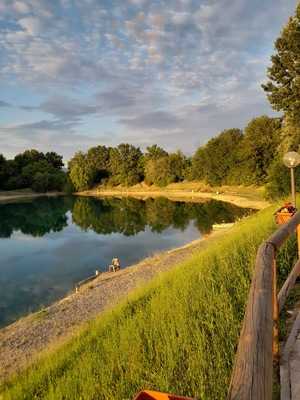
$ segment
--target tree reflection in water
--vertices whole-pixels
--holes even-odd
[[[211,200],[202,203],[180,202],[174,202],[162,197],[153,199],[140,200],[133,198],[110,198],[100,199],[84,197],[60,197],[56,198],[41,198],[20,203],[10,203],[0,205],[0,238],[9,238],[15,230],[36,237],[40,237],[51,232],[58,232],[67,226],[67,212],[71,210],[73,222],[84,230],[90,229],[97,233],[102,234],[120,233],[126,236],[131,236],[145,230],[148,225],[152,232],[160,233],[171,227],[183,230],[187,227],[190,221],[194,220],[200,233],[209,233],[215,223],[224,223],[232,222],[244,215],[250,214],[248,209],[243,209],[228,203]]]
[[[212,200],[201,203],[179,202],[174,202],[164,198],[146,199],[145,201],[132,198],[124,198],[96,199],[94,198],[78,197],[75,202],[72,213],[73,221],[84,230],[91,229],[96,232],[102,234],[121,233],[127,236],[131,236],[145,230],[146,226],[149,226],[152,232],[161,233],[166,229],[171,227],[184,230],[187,226],[193,219],[200,233],[209,233],[214,223],[226,223],[233,222],[237,219],[245,215],[249,214],[250,210],[241,208],[231,204]]]

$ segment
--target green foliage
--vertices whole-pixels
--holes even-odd
[[[116,185],[121,184],[127,186],[133,185],[139,182],[143,179],[142,156],[141,149],[129,144],[121,144],[116,148],[112,148],[110,151],[110,156],[109,169],[111,176],[111,182]]]
[[[237,154],[238,149],[243,137],[241,130],[237,129],[229,129],[223,131],[216,137],[208,141],[208,143],[197,151],[193,159],[193,163],[192,170],[195,172],[194,179],[205,179],[210,185],[219,185],[226,182],[226,179],[231,169],[235,167],[239,162]]]
[[[274,229],[273,214],[274,210],[265,210],[257,215],[239,223],[229,235],[211,244],[207,249],[192,255],[189,259],[133,295],[117,308],[101,316],[91,323],[79,334],[57,350],[46,354],[24,372],[2,386],[2,399],[11,400],[40,398],[47,399],[97,399],[101,400],[130,399],[140,390],[144,388],[164,391],[206,400],[225,399],[226,395],[250,281],[251,274],[258,246]]]
[[[146,155],[145,160],[145,182],[148,184],[154,184],[162,187],[174,182],[178,182],[183,180],[186,169],[187,160],[181,151],[176,152],[166,155],[153,157],[151,158]]]
[[[266,198],[274,200],[279,199],[284,197],[290,194],[291,186],[290,170],[283,165],[281,158],[277,158],[271,166],[269,170],[268,181],[266,188]],[[295,168],[295,177],[296,187],[300,188],[300,168]]]
[[[54,152],[48,152],[45,154],[45,158],[48,163],[53,166],[53,168],[57,169],[58,170],[62,169],[64,165],[63,161],[63,157]]]
[[[284,112],[291,119],[300,123],[300,99],[299,95],[300,91],[300,4],[296,8],[296,14],[290,18],[287,24],[282,31],[280,36],[275,42],[276,54],[271,57],[272,64],[268,71],[268,76],[269,80],[266,84],[262,85],[268,96],[269,101],[275,110]]]
[[[69,162],[68,164],[69,174],[70,180],[76,191],[80,191],[90,189],[93,184],[95,175],[95,171],[92,166],[88,163],[87,158],[85,154],[81,152],[77,152]]]
[[[39,192],[45,192],[51,190],[62,190],[65,183],[66,177],[62,169],[63,164],[61,156],[53,152],[45,154],[36,150],[26,150],[26,151],[15,156],[14,160],[6,160],[0,156],[0,189],[9,190],[29,188]]]
[[[271,118],[267,116],[261,116],[251,120],[245,129],[244,137],[238,153],[238,157],[240,161],[241,183],[252,184],[261,184],[265,183],[270,165],[278,153],[278,147],[280,143],[281,125],[281,120],[278,118]]]
[[[105,146],[96,146],[98,147],[93,147],[88,150],[87,155],[87,161],[92,171],[94,176],[93,183],[97,183],[101,181],[109,176],[109,171],[110,153],[110,149]]]
[[[163,157],[167,157],[168,155],[168,153],[163,149],[155,144],[151,146],[149,146],[147,147],[147,151],[145,154],[145,159],[146,161],[151,160],[156,160]]]

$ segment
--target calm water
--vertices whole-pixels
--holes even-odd
[[[34,200],[0,205],[0,326],[8,325],[19,317],[49,304],[64,295],[73,288],[75,283],[94,273],[96,269],[105,271],[114,255],[120,258],[123,268],[157,251],[177,247],[197,238],[211,230],[214,223],[231,222],[250,212],[230,204],[212,200],[202,204],[194,203],[172,202],[163,198],[142,201],[134,199],[101,199],[71,197],[41,198]]]

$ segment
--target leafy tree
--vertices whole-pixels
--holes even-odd
[[[116,185],[121,184],[127,186],[133,185],[139,182],[143,179],[142,156],[141,149],[129,144],[121,144],[116,148],[110,149],[110,156],[109,169],[111,176],[110,182]]]
[[[282,159],[278,157],[272,164],[269,170],[268,179],[266,186],[266,197],[273,200],[281,198],[289,194],[290,192],[290,170],[283,165]],[[300,168],[295,168],[295,175],[296,187],[300,187]]]
[[[165,157],[163,157],[156,159],[150,160],[146,163],[145,170],[145,180],[147,184],[154,184],[160,186],[165,186],[174,181],[174,177],[170,168],[170,161],[168,156]]]
[[[87,156],[81,152],[77,152],[69,162],[68,166],[69,172],[69,176],[71,181],[74,186],[75,190],[79,191],[86,190],[90,189],[93,185],[95,173],[94,169],[91,167],[87,161]]]
[[[147,151],[145,154],[145,159],[146,161],[150,160],[154,160],[159,159],[159,158],[168,156],[168,154],[164,149],[160,147],[156,144],[147,147]]]
[[[55,168],[44,159],[43,160],[32,162],[23,167],[21,171],[21,176],[25,187],[31,187],[34,179],[35,174],[40,173],[48,173],[55,172]]]
[[[225,183],[232,168],[235,168],[239,161],[237,155],[237,150],[243,138],[242,131],[238,129],[229,129],[223,131],[216,137],[208,141],[208,143],[197,151],[195,155],[195,160],[193,160],[193,170],[198,172],[195,178],[198,179],[205,179],[210,185],[219,185]]]
[[[45,192],[48,190],[50,182],[50,174],[47,172],[38,172],[34,175],[33,179],[32,186],[31,184],[33,190],[37,192]]]
[[[184,179],[185,170],[187,163],[187,159],[181,151],[177,151],[176,153],[171,153],[169,156],[170,169],[172,173],[174,176],[173,182],[177,182],[185,180]]]
[[[280,143],[281,127],[281,119],[277,118],[271,118],[267,116],[262,116],[252,119],[245,129],[244,138],[241,144],[238,154],[239,164],[238,162],[237,168],[239,179],[239,181],[235,183],[254,184],[261,184],[265,183],[270,165],[276,157],[278,152],[278,147]]]
[[[287,24],[282,31],[280,36],[275,42],[276,53],[271,58],[272,65],[268,69],[268,75],[269,81],[261,87],[266,91],[269,100],[274,109],[278,111],[282,111],[290,118],[295,121],[300,122],[300,41],[300,3],[296,9],[295,15],[290,18]]]
[[[87,153],[87,161],[94,175],[94,183],[101,182],[101,181],[109,176],[109,169],[110,153],[110,149],[105,146],[97,146],[89,149]]]
[[[62,169],[64,165],[63,161],[63,157],[54,152],[47,152],[45,155],[45,157],[46,161],[56,169]]]
[[[192,163],[191,170],[192,179],[199,180],[204,180],[206,176],[207,166],[208,161],[207,158],[205,147],[204,146],[199,148],[198,148],[194,155],[192,159]]]
[[[20,154],[16,155],[14,159],[16,168],[20,171],[21,171],[23,167],[31,163],[39,161],[45,160],[45,155],[41,152],[38,151],[34,149],[30,150],[27,150]]]
[[[185,170],[187,162],[186,158],[182,152],[178,151],[178,152],[167,155],[160,157],[149,159],[146,161],[145,168],[145,182],[148,184],[155,184],[159,186],[165,186],[171,183],[181,181],[184,179]]]
[[[27,150],[20,154],[16,155],[14,159],[5,161],[5,168],[3,167],[3,160],[0,155],[0,187],[6,190],[11,190],[25,188],[31,188],[40,192],[51,190],[61,190],[66,181],[66,175],[62,170],[63,163],[61,156],[53,152],[45,154],[34,149],[32,150]],[[3,172],[5,170],[5,180],[3,177]]]

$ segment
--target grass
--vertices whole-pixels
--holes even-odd
[[[111,400],[132,399],[135,393],[144,388],[169,392],[208,400],[225,399],[249,286],[250,279],[258,246],[275,228],[273,214],[274,208],[269,208],[238,223],[226,237],[194,255],[187,261],[156,279],[149,285],[137,291],[115,309],[102,315],[90,323],[74,338],[64,345],[57,351],[46,351],[36,363],[25,371],[2,385],[0,399],[100,399]],[[287,255],[282,251],[280,264],[286,262]]]

